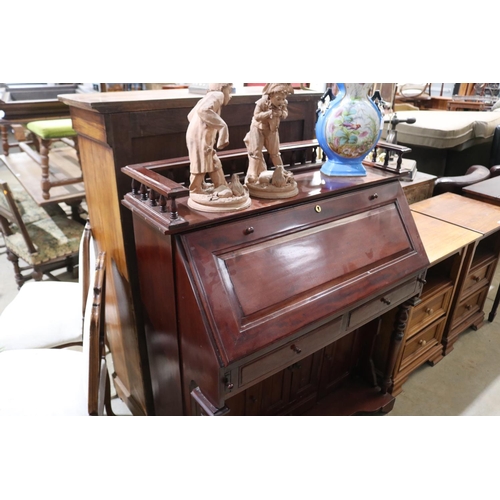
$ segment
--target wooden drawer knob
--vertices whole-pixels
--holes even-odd
[[[466,306],[465,304],[465,308],[468,312],[472,307],[472,305],[468,304]]]
[[[300,348],[294,344],[290,347],[295,353],[300,354],[302,352]]]
[[[380,301],[387,305],[390,305],[391,303],[391,301],[383,297],[384,298],[379,299],[382,300]]]
[[[244,234],[247,235],[252,234],[254,232],[254,228],[253,227],[249,227],[244,230]]]
[[[426,345],[427,341],[423,339],[422,338],[419,342],[419,345],[424,346]]]
[[[429,315],[430,315],[435,311],[431,308],[427,308],[425,312]]]
[[[374,194],[370,196],[370,200],[374,200],[378,199],[379,195],[376,193],[374,193]]]
[[[476,283],[480,281],[481,278],[477,276],[472,276],[472,280],[476,282]]]

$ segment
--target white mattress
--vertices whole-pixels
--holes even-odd
[[[481,142],[493,136],[496,126],[500,124],[500,111],[435,111],[400,111],[396,113],[399,119],[416,118],[416,122],[412,124],[401,123],[396,127],[398,143],[413,146],[418,146],[441,149],[448,149],[463,145],[468,142]],[[385,124],[384,136],[388,125]]]

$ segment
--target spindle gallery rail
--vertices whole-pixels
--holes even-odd
[[[189,196],[189,158],[185,156],[167,160],[163,160],[124,167],[121,171],[132,178],[131,193],[152,207],[156,207],[158,212],[168,217],[170,226],[180,227],[189,224],[178,213],[176,199]],[[294,173],[304,172],[319,167],[326,159],[325,153],[321,149],[316,140],[307,140],[280,144],[280,150],[285,168]],[[247,150],[242,148],[216,153],[221,161],[226,178],[230,178],[234,173],[238,174],[243,182],[248,162]],[[400,168],[402,155],[412,149],[406,147],[379,141],[376,148],[394,152],[398,155],[398,169]],[[385,154],[387,161],[383,165],[376,162],[376,160],[366,161],[368,165],[383,169],[387,168],[389,154]],[[270,162],[268,153],[264,150],[264,155],[268,168],[273,168]],[[368,157],[375,157],[375,153]]]

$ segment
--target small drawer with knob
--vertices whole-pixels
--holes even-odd
[[[362,325],[374,318],[383,314],[404,301],[419,293],[421,285],[416,278],[411,281],[391,290],[385,294],[380,296],[353,310],[348,316],[348,321],[347,326],[349,330]]]
[[[446,315],[451,299],[453,289],[453,285],[448,285],[433,295],[424,300],[413,309],[409,322],[408,333],[408,339],[419,332],[420,330],[441,317]]]
[[[341,330],[342,318],[337,318],[331,322],[306,334],[301,336],[296,339],[285,344],[279,348],[263,356],[242,365],[239,370],[239,387],[245,386],[259,379],[261,379],[289,366],[293,366],[300,361],[330,344],[341,336]]]
[[[400,366],[400,371],[402,370],[419,357],[425,354],[430,349],[440,343],[446,320],[447,318],[443,317],[425,328],[412,338],[405,342],[402,355],[402,360]]]
[[[480,288],[488,283],[491,278],[494,268],[496,264],[496,259],[494,262],[490,261],[484,265],[472,268],[464,281],[464,286],[462,291],[462,295],[469,292],[472,292],[474,288]]]
[[[481,310],[482,308],[488,292],[488,285],[477,292],[471,295],[460,301],[455,311],[452,325],[452,329],[468,318],[468,317]]]

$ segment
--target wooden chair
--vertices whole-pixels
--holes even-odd
[[[49,211],[35,204],[26,210],[23,205],[17,203],[8,184],[0,180],[0,226],[7,249],[7,257],[14,266],[15,278],[19,288],[27,281],[31,279],[39,282],[45,275],[54,280],[58,280],[51,272],[64,267],[71,272],[77,260],[80,241],[83,229],[81,224],[68,218],[64,213],[52,215]],[[21,267],[19,263],[19,258],[28,265]]]
[[[97,257],[96,270],[92,274],[84,320],[84,329],[83,350],[79,351],[70,349],[31,349],[11,350],[0,352],[0,416],[70,416],[103,415],[107,389],[107,371],[104,347],[104,323],[103,319],[104,303],[105,252]]]
[[[61,142],[74,148],[79,157],[77,134],[73,128],[71,118],[66,119],[48,120],[40,120],[27,123],[26,128],[30,131],[33,138],[34,149],[28,144],[32,143],[28,141],[19,141],[18,147],[30,156],[41,168],[41,183],[42,195],[45,200],[50,199],[50,189],[53,187],[79,183],[83,181],[83,176],[81,173],[76,177],[68,177],[56,180],[51,178],[49,158],[51,146],[57,142]]]
[[[45,348],[58,348],[76,345],[82,345],[83,331],[83,322],[89,286],[91,270],[95,269],[95,247],[91,232],[90,224],[87,222],[81,238],[79,251],[78,282],[48,281],[30,282],[25,284],[0,315],[0,351],[12,349]]]

